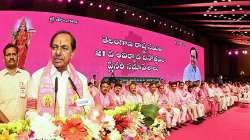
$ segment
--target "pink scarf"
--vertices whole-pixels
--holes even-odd
[[[113,102],[111,92],[109,92],[105,95],[104,95],[100,92],[99,92],[95,95],[94,99],[95,103],[103,107],[104,108],[112,107],[114,104],[114,100]]]
[[[52,65],[50,61],[43,71],[42,78],[41,76],[39,90],[38,94],[37,107],[38,113],[41,114],[45,112],[46,112],[52,115],[57,116],[59,113],[59,106],[60,105],[56,104],[56,109],[54,109],[55,103],[55,91],[50,74],[52,67]],[[67,87],[67,92],[65,104],[65,110],[66,116],[70,116],[74,114],[79,113],[83,110],[82,109],[81,107],[77,107],[75,101],[79,98],[75,90],[73,90],[72,86],[69,81]],[[80,96],[81,98],[83,94],[82,84],[78,76],[76,71],[72,65],[70,64],[69,63],[70,73],[71,71],[70,77],[74,83]]]

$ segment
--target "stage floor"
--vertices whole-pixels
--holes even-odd
[[[210,117],[205,121],[201,124],[196,126],[196,125],[189,124],[181,129],[172,131],[171,136],[166,138],[168,139],[166,140],[237,140],[250,140],[250,105],[246,108],[245,108],[238,106],[232,108],[224,113],[219,115],[215,117]]]

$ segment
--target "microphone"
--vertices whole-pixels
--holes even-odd
[[[54,112],[55,114],[57,102],[57,98],[58,86],[58,77],[56,77],[55,80],[55,99]]]
[[[58,77],[56,77],[55,80],[55,92],[57,95],[58,89]]]
[[[69,77],[68,78],[68,79],[73,89],[77,94],[80,100],[80,98],[81,98],[74,83],[72,79]],[[85,112],[86,112],[84,107],[82,105],[82,107],[84,111]]]
[[[79,98],[81,98],[74,83],[70,77],[68,77],[68,79],[73,89],[77,94]]]

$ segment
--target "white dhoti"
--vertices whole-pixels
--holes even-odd
[[[197,111],[198,117],[203,117],[205,114],[205,109],[204,104],[200,103],[198,103],[197,106]]]
[[[181,123],[185,123],[186,122],[187,112],[187,105],[183,104],[182,106],[181,104],[181,112],[180,121]]]
[[[181,113],[180,109],[176,108],[177,107],[172,107],[171,110],[172,115],[173,115],[172,119],[171,126],[174,127],[178,124],[176,123],[179,122]]]
[[[192,120],[196,120],[198,116],[197,113],[197,104],[193,103],[192,103],[188,105],[188,114],[190,115],[191,119]]]

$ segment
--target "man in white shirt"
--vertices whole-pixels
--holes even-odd
[[[201,78],[200,71],[197,65],[198,53],[197,51],[193,46],[190,50],[190,64],[187,65],[184,70],[183,76],[183,80],[184,82],[187,81],[197,81],[199,80],[200,82]]]
[[[142,97],[145,93],[149,92],[148,86],[148,82],[147,81],[143,81],[141,85],[142,86],[138,86],[138,92]]]
[[[125,104],[127,103],[138,104],[142,104],[143,102],[142,96],[137,92],[137,86],[135,82],[131,82],[129,85],[128,89],[128,93],[126,93],[125,97],[124,101],[125,99]]]
[[[115,83],[113,91],[113,95],[112,93],[113,97],[114,104],[115,108],[117,106],[122,106],[125,102],[125,96],[122,90],[122,84],[118,82],[116,83]]]
[[[114,102],[112,97],[113,97],[111,90],[111,85],[109,81],[107,80],[102,80],[101,83],[100,87],[100,91],[94,96],[94,100],[97,106],[101,106],[100,107],[105,109],[109,109],[114,107]]]
[[[178,93],[177,92],[177,82],[174,81],[169,83],[170,86],[167,94],[169,103],[172,107],[171,108],[173,113],[172,122],[171,120],[171,125],[173,129],[178,129],[177,126],[181,121],[181,99]]]
[[[181,123],[182,125],[186,125],[185,124],[187,120],[186,121],[188,107],[186,103],[186,98],[184,96],[185,92],[188,92],[184,90],[184,82],[179,82],[178,88],[177,90],[177,94],[179,94],[178,96],[180,97],[181,105],[180,103],[181,113],[181,117],[180,115]]]
[[[30,79],[30,75],[27,71],[17,68],[18,56],[18,49],[15,45],[11,44],[7,44],[4,49],[3,51],[4,57],[4,61],[6,68],[0,71],[0,113],[0,122],[4,122],[13,121],[21,119],[24,119],[24,115],[26,110],[26,99],[28,83]]]
[[[70,32],[66,31],[60,31],[53,35],[50,43],[51,51],[51,59],[47,65],[33,73],[32,78],[31,87],[29,91],[30,98],[33,100],[29,100],[31,103],[28,102],[28,107],[32,108],[37,110],[39,114],[46,112],[52,115],[62,117],[69,116],[83,112],[82,107],[76,105],[76,101],[80,99],[85,99],[89,106],[95,105],[93,99],[89,92],[87,85],[87,78],[79,72],[75,70],[73,66],[70,62],[74,54],[76,47],[76,41],[74,37]],[[35,98],[35,104],[34,102]]]
[[[158,104],[159,98],[159,96],[156,83],[150,83],[149,86],[149,92],[144,93],[142,97],[143,97],[143,103],[146,104]]]

